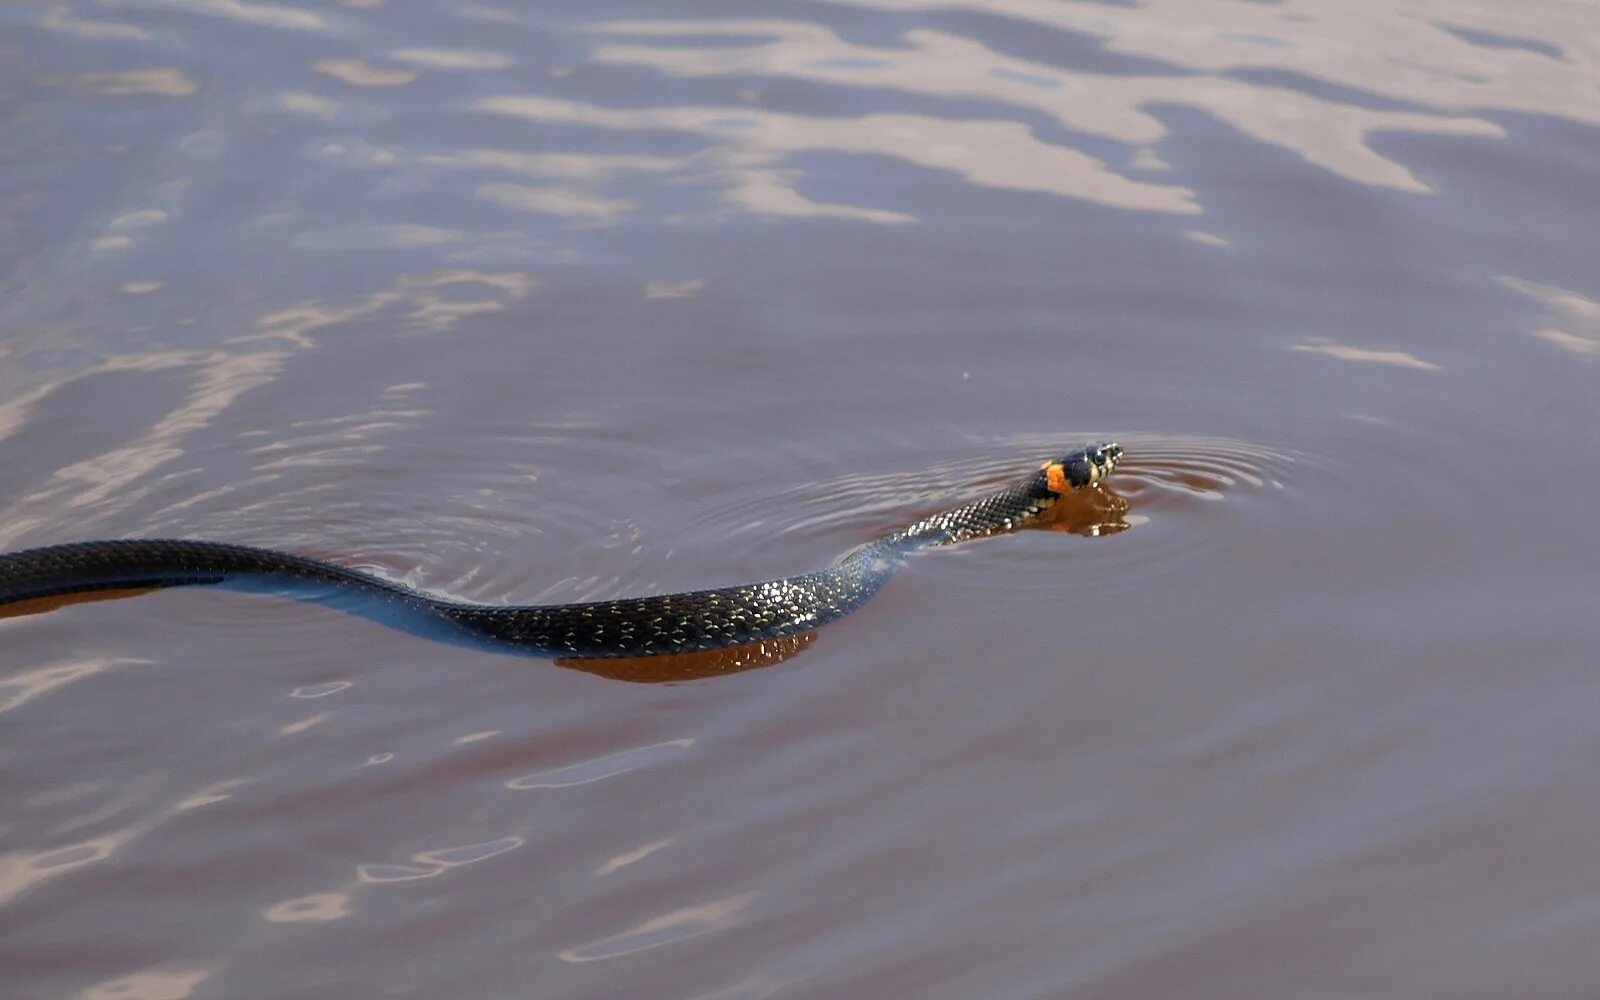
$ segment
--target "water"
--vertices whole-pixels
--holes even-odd
[[[1089,437],[1117,437],[1130,451],[1101,507],[1121,532],[1031,531],[916,557],[868,608],[761,664],[608,676],[425,642],[331,610],[233,592],[173,591],[0,620],[0,977],[13,997],[537,996],[542,997],[1584,997],[1600,979],[1600,737],[1595,605],[1600,353],[1600,12],[1587,3],[1090,2],[459,5],[73,0],[0,10],[0,548],[129,535],[213,537],[328,555],[466,599],[555,602],[740,582],[812,569],[878,532],[998,483]]]

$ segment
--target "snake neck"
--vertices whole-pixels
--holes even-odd
[[[1034,520],[1056,503],[1060,496],[1050,489],[1047,474],[1041,470],[1010,486],[972,502],[930,515],[861,547],[860,551],[871,551],[877,555],[905,555],[923,548],[952,544],[976,538],[1010,531]]]

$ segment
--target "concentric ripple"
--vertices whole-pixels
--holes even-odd
[[[850,545],[891,529],[922,513],[993,488],[1026,473],[1039,462],[1085,441],[1115,439],[1125,446],[1128,455],[1102,491],[1129,503],[1125,520],[1100,526],[1112,530],[1145,524],[1154,516],[1189,512],[1198,504],[1289,490],[1303,457],[1254,443],[1227,438],[1098,431],[1024,435],[997,442],[960,444],[957,455],[908,464],[903,456],[895,468],[845,472],[792,482],[774,489],[755,484],[740,487],[734,498],[706,503],[686,526],[689,540],[712,533],[742,545],[759,545],[763,539],[838,536]]]
[[[1133,434],[1123,436],[1129,457],[1118,471],[1113,487],[1133,501],[1161,506],[1193,500],[1218,501],[1253,492],[1288,489],[1296,468],[1304,459],[1287,452],[1230,438]]]
[[[895,490],[902,490],[899,511],[916,506],[904,494],[943,488],[956,494],[980,491],[1025,469],[1032,455],[1041,460],[1070,441],[1113,438],[1123,445],[1127,456],[1106,483],[1059,506],[1057,516],[1036,528],[1097,538],[1125,533],[1126,543],[1074,545],[1064,549],[1032,538],[1016,539],[1002,546],[970,545],[939,556],[978,566],[977,572],[962,572],[963,599],[1003,604],[1030,592],[1050,601],[1082,585],[1119,591],[1135,590],[1195,559],[1204,558],[1243,533],[1261,529],[1263,520],[1276,521],[1294,494],[1298,475],[1314,462],[1305,455],[1233,438],[1103,430],[1084,434],[1028,434],[982,445],[983,457],[932,464],[919,473],[860,479],[871,501],[892,508]],[[1071,577],[1062,578],[1063,566],[1070,566]]]

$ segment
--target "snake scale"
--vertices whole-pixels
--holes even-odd
[[[503,606],[468,603],[441,597],[327,561],[265,548],[197,540],[143,539],[75,542],[0,555],[0,604],[100,591],[219,584],[255,589],[311,587],[337,605],[339,595],[359,599],[347,610],[441,638],[453,637],[534,654],[570,657],[633,657],[730,647],[803,633],[849,614],[873,596],[911,552],[1011,530],[1037,518],[1065,494],[1096,485],[1116,467],[1124,452],[1118,444],[1092,444],[1047,463],[1028,476],[978,500],[928,516],[851,550],[823,570],[758,583],[662,595],[544,606]]]

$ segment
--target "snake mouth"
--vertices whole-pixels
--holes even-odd
[[[1103,479],[1115,469],[1122,459],[1124,451],[1121,445],[1115,442],[1107,442],[1098,446],[1096,450],[1099,461],[1098,466],[1099,478]]]

